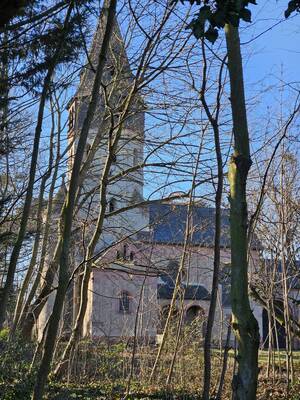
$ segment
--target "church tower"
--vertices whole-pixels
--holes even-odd
[[[124,119],[120,120],[134,82],[134,76],[131,70],[123,39],[117,21],[115,21],[113,33],[111,39],[96,110],[90,129],[85,155],[85,161],[94,154],[93,160],[86,170],[85,178],[81,185],[81,189],[79,205],[79,218],[86,218],[91,221],[96,221],[99,208],[99,185],[109,152],[109,146],[121,124],[121,132],[116,149],[112,155],[113,161],[109,171],[108,186],[106,193],[106,215],[103,232],[97,250],[121,240],[127,236],[134,237],[136,232],[146,230],[148,225],[148,217],[147,210],[142,207],[132,207],[143,201],[143,168],[135,168],[143,162],[144,136],[144,125],[145,121],[144,104],[141,96],[136,93],[132,97],[131,105]],[[87,110],[92,91],[96,67],[103,37],[103,19],[106,13],[102,12],[86,63],[80,74],[80,82],[74,97],[69,104],[69,141],[73,143],[70,152],[70,166],[71,166],[78,138]]]
[[[136,90],[132,95],[135,80],[118,23],[115,21],[95,113],[90,129],[85,155],[86,162],[92,154],[93,161],[88,166],[82,183],[77,216],[79,227],[82,221],[88,222],[85,234],[87,244],[94,230],[99,211],[99,205],[104,203],[100,196],[99,186],[110,155],[111,164],[107,178],[108,184],[105,196],[106,208],[103,230],[94,253],[110,251],[96,262],[97,267],[93,269],[89,283],[87,307],[82,335],[92,337],[133,337],[138,312],[138,334],[147,337],[155,337],[156,332],[154,311],[157,300],[156,291],[156,277],[145,277],[141,275],[140,251],[138,241],[139,234],[149,228],[149,214],[148,207],[143,206],[143,195],[144,179],[142,166],[144,159],[144,142],[145,106],[142,98]],[[86,66],[82,69],[79,86],[69,106],[69,141],[73,143],[70,152],[70,162],[71,166],[78,137],[85,118],[92,90],[97,62],[103,38],[103,19],[106,13],[102,13],[92,43]],[[77,311],[80,285],[75,282],[73,307],[75,316]],[[111,145],[117,137],[117,144],[111,153]]]

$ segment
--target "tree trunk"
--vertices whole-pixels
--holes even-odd
[[[61,156],[60,151],[61,129],[61,113],[60,113],[57,101],[56,100],[58,116],[57,137],[57,144],[55,164],[54,170],[49,191],[46,215],[42,239],[40,260],[34,281],[30,289],[29,293],[22,310],[18,325],[23,337],[27,340],[31,339],[32,330],[35,322],[38,318],[39,314],[38,312],[41,308],[36,306],[43,302],[42,301],[39,294],[33,305],[31,303],[34,297],[42,279],[42,274],[44,271],[44,267],[46,256],[51,223],[54,193]],[[46,282],[47,275],[45,279]],[[43,292],[42,288],[41,292]]]
[[[13,285],[16,268],[19,256],[25,235],[31,206],[37,163],[39,149],[39,145],[42,129],[43,116],[46,99],[51,80],[51,77],[54,69],[54,65],[49,68],[49,69],[45,78],[39,106],[38,117],[35,133],[29,176],[29,180],[25,200],[18,234],[11,256],[8,268],[5,284],[2,293],[1,291],[0,312],[0,329],[2,328],[6,318],[6,313],[9,297],[13,289]]]
[[[49,372],[60,319],[69,280],[68,261],[68,257],[70,246],[73,216],[75,204],[76,195],[78,188],[80,170],[90,126],[95,112],[104,68],[106,61],[106,56],[113,28],[117,0],[111,0],[109,4],[108,10],[103,10],[104,16],[107,12],[107,17],[101,21],[106,21],[104,36],[98,60],[98,64],[93,87],[91,99],[79,138],[73,165],[69,187],[65,202],[63,207],[61,219],[61,240],[59,240],[58,247],[61,242],[61,249],[59,257],[59,270],[58,285],[52,313],[49,320],[49,324],[45,341],[43,354],[40,366],[38,370],[36,382],[33,393],[32,400],[42,400],[43,395]]]
[[[35,131],[33,147],[30,166],[28,187],[27,188],[18,235],[14,246],[12,252],[8,269],[5,285],[1,293],[0,306],[0,329],[2,328],[6,318],[6,314],[9,297],[13,289],[13,285],[16,268],[22,246],[26,233],[27,224],[30,212],[34,186],[39,150],[40,138],[41,138],[44,110],[48,93],[50,87],[52,76],[56,66],[63,44],[63,37],[71,15],[71,11],[73,7],[73,2],[69,8],[65,20],[62,35],[62,37],[56,50],[52,58],[49,63],[49,67],[45,77],[39,105],[37,121]]]
[[[223,388],[225,382],[225,378],[227,367],[228,359],[228,355],[230,348],[231,327],[231,323],[229,320],[229,324],[228,326],[226,340],[224,350],[222,367],[221,374],[219,382],[218,389],[215,399],[216,400],[221,400],[222,396]]]
[[[215,152],[217,163],[217,185],[215,197],[215,218],[214,227],[215,231],[214,236],[214,249],[213,272],[211,294],[209,309],[205,334],[204,347],[204,375],[203,392],[202,394],[203,400],[209,400],[210,396],[211,368],[211,343],[212,333],[215,316],[217,300],[219,278],[220,262],[221,219],[221,208],[223,189],[223,182],[224,178],[223,173],[223,165],[220,138],[219,125],[218,119],[220,110],[220,100],[222,89],[222,75],[225,59],[222,62],[219,74],[218,85],[218,89],[216,103],[216,113],[212,114],[206,101],[205,93],[206,89],[207,62],[205,52],[204,41],[202,41],[203,67],[203,78],[201,94],[201,101],[213,130],[214,136]]]
[[[92,237],[87,248],[85,264],[83,275],[77,284],[80,286],[80,298],[78,306],[78,311],[72,331],[72,333],[61,358],[61,361],[54,372],[55,376],[59,374],[64,363],[69,359],[72,352],[82,333],[83,324],[88,302],[88,287],[92,270],[92,258],[94,254],[96,246],[99,240],[102,231],[107,201],[106,194],[107,193],[108,179],[111,166],[113,162],[113,154],[115,153],[118,140],[117,138],[113,149],[108,148],[108,153],[105,165],[103,171],[100,184],[100,204],[96,227]],[[119,129],[119,136],[121,133],[121,126]],[[113,132],[113,127],[110,128]]]
[[[25,296],[32,278],[37,261],[42,231],[42,216],[43,210],[44,194],[47,181],[50,177],[52,168],[53,160],[53,152],[54,130],[55,129],[54,122],[53,109],[52,112],[52,124],[50,136],[49,160],[48,164],[48,168],[46,172],[42,178],[38,200],[37,221],[37,225],[35,238],[31,257],[29,265],[18,296],[16,305],[15,310],[13,324],[10,333],[10,337],[13,337],[14,334],[21,316],[21,311],[23,307]]]
[[[246,193],[246,187],[248,172],[251,166],[247,120],[244,90],[242,61],[238,28],[228,24],[225,27],[228,56],[228,67],[230,79],[231,99],[232,116],[233,120],[234,152],[230,159],[228,176],[230,187],[230,223],[231,245],[231,293],[232,315],[232,325],[238,342],[238,353],[237,357],[238,365],[237,375],[234,376],[232,384],[233,392],[233,398],[239,400],[254,400],[256,396],[258,373],[258,357],[259,335],[258,324],[250,307],[248,291],[247,226],[248,221]]]

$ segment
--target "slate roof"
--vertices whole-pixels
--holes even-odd
[[[150,223],[152,231],[151,240],[156,243],[167,244],[183,244],[185,232],[187,216],[187,205],[179,204],[174,204],[154,203],[149,205]],[[192,212],[192,221],[193,231],[191,239],[191,243],[194,245],[201,245],[207,247],[213,246],[214,242],[214,226],[215,208],[194,206]],[[223,208],[221,219],[221,226],[222,230],[221,235],[221,247],[230,247],[229,222],[229,210]]]
[[[182,285],[183,288],[185,288],[184,297],[185,300],[210,300],[210,295],[206,288],[204,286],[200,285]],[[157,291],[157,295],[158,299],[172,299],[172,298],[174,287],[167,284],[158,284]]]

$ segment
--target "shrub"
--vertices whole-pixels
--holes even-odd
[[[32,356],[32,345],[24,343],[18,340],[13,342],[7,341],[8,332],[1,331],[0,346],[1,350],[0,367],[0,400],[26,400],[30,398],[34,382],[34,375],[33,371],[30,371],[30,364]]]

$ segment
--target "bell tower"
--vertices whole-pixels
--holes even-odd
[[[108,184],[105,193],[105,215],[102,232],[94,253],[113,247],[115,243],[123,250],[124,260],[134,268],[133,252],[129,250],[130,245],[126,243],[127,238],[135,242],[139,232],[147,230],[149,223],[148,207],[139,206],[143,201],[144,175],[143,176],[145,107],[142,97],[135,93],[125,118],[121,118],[126,103],[131,92],[135,77],[131,69],[124,41],[116,20],[110,43],[95,112],[90,128],[82,167],[84,171],[80,184],[74,227],[78,227],[72,238],[71,265],[77,266],[82,260],[85,248],[82,244],[87,245],[95,228],[100,206],[103,202],[100,193],[101,180],[109,154],[112,161],[106,180]],[[81,70],[78,88],[68,105],[69,118],[68,127],[69,152],[68,156],[69,170],[71,170],[78,140],[88,108],[91,97],[97,62],[104,34],[103,29],[106,13],[104,8],[100,16],[98,24],[85,65]],[[100,268],[93,271],[89,284],[88,303],[83,330],[85,334],[93,336],[98,332],[96,319],[100,315],[107,315],[107,320],[113,314],[106,304],[107,298],[94,295],[94,291],[101,294],[108,291],[108,296],[119,297],[118,286],[126,281],[125,291],[129,284],[134,285],[130,278],[117,282],[117,278],[109,279],[109,267],[106,272]],[[74,318],[78,315],[79,302],[81,291],[81,275],[76,275],[68,297]],[[54,291],[49,297],[42,312],[38,325],[39,336],[41,337],[44,327],[51,313],[55,296]],[[109,150],[109,145],[117,131],[121,133],[112,154]],[[109,262],[114,263],[118,258],[118,249],[112,249],[112,258]],[[62,187],[60,192],[63,197],[67,188]],[[104,273],[105,280],[94,275]],[[115,287],[110,286],[113,279]],[[103,313],[98,310],[109,310]],[[140,294],[140,288],[135,292]],[[130,326],[135,326],[133,320]],[[60,209],[55,213],[59,215]]]
[[[145,122],[144,103],[142,97],[136,93],[132,96],[131,105],[124,119],[120,119],[135,79],[127,54],[125,44],[117,21],[115,21],[114,28],[110,44],[95,113],[90,129],[88,141],[86,146],[85,159],[88,163],[84,179],[80,189],[80,207],[79,214],[83,217],[95,222],[99,208],[100,194],[99,186],[104,167],[107,161],[109,144],[117,129],[121,125],[121,134],[117,144],[116,150],[112,156],[113,161],[109,171],[108,184],[106,195],[106,215],[102,237],[97,250],[120,240],[128,236],[134,238],[136,232],[147,230],[148,220],[148,212],[146,208],[137,205],[143,201],[143,193],[144,179],[142,166],[144,158],[144,126]],[[103,19],[105,15],[105,11],[101,14],[86,63],[80,74],[80,82],[76,92],[69,104],[69,141],[73,143],[70,149],[69,157],[70,167],[72,165],[78,137],[87,111],[94,80],[95,71],[103,37]],[[89,163],[89,158],[94,159]]]

